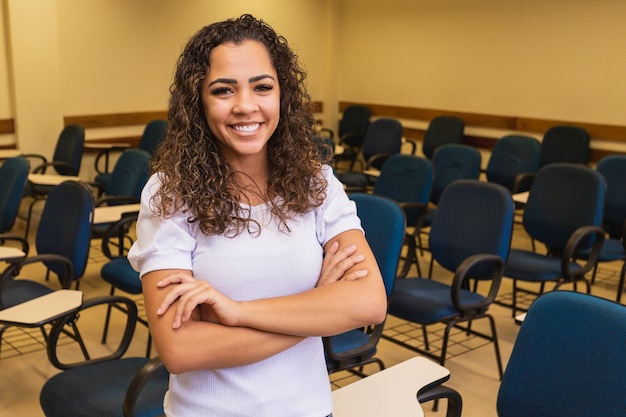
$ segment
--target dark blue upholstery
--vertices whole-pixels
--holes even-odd
[[[72,181],[66,181],[53,188],[49,195],[43,210],[35,241],[37,255],[29,257],[12,265],[3,272],[0,283],[0,308],[6,308],[37,297],[53,291],[52,288],[42,283],[42,279],[30,279],[23,277],[20,273],[22,266],[32,263],[41,262],[58,277],[62,287],[67,289],[84,274],[87,263],[90,245],[91,227],[94,206],[90,189],[83,184]]]
[[[611,262],[619,260],[626,260],[626,155],[611,155],[601,159],[595,169],[606,179],[607,188],[602,225],[608,235],[603,244],[597,260],[599,262]],[[622,266],[618,282],[616,302],[620,302],[623,293],[626,277],[626,261]],[[589,259],[591,255],[591,248],[576,251],[575,257],[579,259]],[[590,282],[594,282],[597,270],[597,263]]]
[[[84,416],[115,417],[121,416],[150,417],[163,415],[163,398],[168,386],[169,374],[158,359],[124,357],[134,333],[137,314],[136,304],[126,297],[112,296],[86,299],[78,313],[65,316],[54,324],[50,332],[48,347],[48,357],[52,365],[63,371],[48,379],[42,388],[40,395],[40,405],[46,417]],[[127,312],[127,319],[114,329],[124,329],[106,349],[95,349],[98,343],[91,342],[85,344],[89,357],[80,359],[68,354],[74,347],[61,337],[68,324],[79,327],[81,322],[75,317],[94,315],[101,317],[100,310],[103,305],[113,305]]]
[[[516,186],[516,182],[520,174],[529,173],[535,174],[538,169],[541,147],[540,142],[533,137],[520,135],[506,135],[495,142],[485,172],[488,181],[497,183],[502,185],[513,192],[518,192],[527,191],[527,189]]]
[[[419,269],[420,267],[416,251],[417,245],[416,239],[422,224],[424,217],[428,211],[428,205],[434,177],[432,162],[422,157],[403,154],[397,154],[390,157],[383,165],[373,190],[374,194],[390,198],[399,203],[405,213],[407,225],[412,231],[406,235],[406,241],[408,245],[407,254],[400,275],[405,277],[414,261]]]
[[[540,169],[531,186],[528,200],[523,213],[523,226],[531,238],[545,244],[548,254],[512,248],[506,265],[505,276],[513,278],[513,315],[517,315],[517,281],[536,282],[555,282],[557,288],[565,282],[585,281],[589,293],[589,284],[583,276],[595,266],[595,259],[603,241],[603,231],[600,227],[604,205],[605,181],[599,173],[592,169],[582,165],[565,163],[552,163]],[[572,263],[575,250],[593,246],[594,254],[592,260],[583,265]]]
[[[370,110],[368,107],[359,105],[352,105],[347,107],[343,112],[342,117],[339,122],[337,143],[345,149],[342,154],[337,156],[337,160],[350,161],[349,169],[350,171],[354,168],[354,164],[359,155],[368,128],[370,123]],[[326,128],[321,130],[327,133],[332,140],[334,137],[334,132],[330,129]]]
[[[545,132],[541,143],[540,168],[552,163],[567,163],[586,164],[589,162],[590,150],[590,137],[588,133],[585,129],[579,127],[564,125],[560,125],[551,127]]]
[[[428,159],[432,159],[433,155],[438,147],[448,144],[461,144],[464,139],[464,123],[462,119],[452,116],[437,116],[431,120],[424,136],[422,148],[422,152]]]
[[[138,148],[148,153],[151,157],[154,153],[156,149],[165,137],[168,124],[168,120],[156,119],[147,123],[144,129]],[[100,172],[98,169],[98,174],[94,177],[94,182],[98,184],[100,188],[105,189],[111,179],[112,172]],[[95,163],[97,170],[98,164],[98,160],[112,150],[106,150],[97,156]]]
[[[626,338],[626,307],[598,297],[566,291],[545,293],[532,304],[520,328],[498,393],[497,406],[498,417],[525,417],[532,416],[553,417],[624,416],[626,412],[626,388],[624,377],[626,373],[626,362],[624,358],[624,342]]]
[[[47,270],[57,276],[62,288],[68,289],[81,278],[86,268],[90,245],[91,229],[94,208],[91,190],[83,184],[75,181],[65,181],[51,190],[43,210],[35,241],[37,254],[11,263],[0,275],[0,309],[11,307],[55,291],[44,283],[45,273],[36,278],[28,278],[24,276],[40,269],[27,269],[22,274],[22,268],[32,264],[43,264]],[[7,325],[0,330],[0,341],[5,330],[11,326]],[[43,331],[45,322],[40,327]]]
[[[45,156],[37,154],[23,154],[24,157],[30,159],[34,158],[43,161],[38,165],[33,165],[32,172],[39,174],[52,173],[47,168],[54,168],[54,174],[73,176],[78,176],[82,160],[84,146],[85,132],[83,127],[78,125],[69,125],[64,127],[60,134],[55,147],[52,161],[48,161]],[[29,231],[33,208],[36,203],[45,200],[48,193],[52,190],[53,186],[43,185],[36,185],[28,182],[25,186],[23,195],[33,199],[29,206],[26,222],[25,234],[25,238],[29,238]]]
[[[125,213],[118,222],[109,225],[102,237],[101,246],[103,254],[110,260],[103,265],[100,271],[101,278],[111,285],[110,290],[110,295],[114,295],[117,289],[133,295],[141,294],[142,290],[142,285],[139,272],[133,269],[124,253],[119,253],[119,243],[113,245],[110,241],[118,239],[120,229],[126,231],[135,223],[138,213]],[[102,342],[106,343],[111,313],[111,307],[109,307],[106,314],[105,323],[103,333]],[[149,334],[146,350],[146,357],[150,357],[151,347],[151,338]],[[138,316],[137,321],[147,327],[149,323],[143,318]],[[111,250],[112,246],[118,250],[115,255]]]
[[[378,263],[383,279],[388,298],[393,291],[398,263],[403,242],[406,224],[403,211],[396,202],[385,197],[358,193],[353,193],[350,197],[356,204],[358,214],[368,242]],[[323,338],[327,362],[327,368],[329,373],[337,372],[343,370],[352,370],[356,375],[364,376],[360,371],[353,369],[369,363],[377,363],[380,369],[384,369],[384,364],[380,359],[375,357],[376,348],[381,336],[384,323],[367,328],[353,330],[335,336]]]
[[[480,174],[481,160],[480,152],[475,148],[468,145],[453,144],[449,145],[443,145],[436,150],[432,158],[435,175],[433,187],[431,194],[431,202],[437,204],[444,189],[453,182],[460,179],[478,179]]]
[[[458,180],[446,187],[440,199],[437,214],[434,218],[429,236],[429,245],[433,259],[446,269],[455,273],[451,284],[419,277],[398,279],[389,306],[389,314],[407,321],[423,325],[443,322],[446,326],[440,356],[430,352],[427,344],[425,349],[418,348],[402,340],[383,335],[388,340],[422,354],[435,358],[443,365],[445,361],[449,331],[460,323],[485,318],[490,321],[491,335],[470,331],[493,342],[500,375],[502,370],[494,320],[487,312],[497,293],[501,281],[504,263],[509,251],[512,233],[514,207],[510,192],[501,185],[474,180]],[[469,280],[489,281],[489,291],[470,290]]]
[[[6,159],[0,166],[0,233],[5,233],[9,231],[13,228],[20,204],[25,184],[26,184],[29,171],[29,163],[27,159],[20,157]]]
[[[365,170],[380,170],[385,161],[392,155],[399,154],[401,150],[403,133],[403,127],[397,119],[381,118],[371,122],[366,132],[362,150],[362,156],[366,163]],[[351,171],[336,174],[338,178],[346,187],[348,191],[365,191],[366,188],[374,184],[376,179],[359,171]]]

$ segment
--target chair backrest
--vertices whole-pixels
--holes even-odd
[[[385,285],[388,299],[390,297],[394,287],[398,264],[403,243],[406,225],[404,213],[398,204],[392,200],[385,197],[362,193],[354,193],[349,195],[356,205],[358,214],[368,242],[378,263]]]
[[[564,125],[550,127],[544,134],[541,145],[540,168],[552,163],[561,162],[584,164],[589,163],[590,147],[590,137],[588,133],[585,129],[579,127]]]
[[[16,219],[29,171],[29,163],[27,159],[20,157],[6,159],[0,166],[0,233],[6,233],[12,229]]]
[[[368,107],[357,105],[350,105],[343,112],[342,117],[339,122],[338,130],[339,140],[348,133],[354,133],[358,134],[350,137],[351,138],[346,138],[345,143],[350,146],[359,146],[362,144],[356,141],[362,141],[370,123],[370,117],[371,113]]]
[[[542,168],[537,172],[530,189],[528,200],[525,206],[523,216],[523,225],[530,237],[546,244],[548,248],[559,251],[564,248],[567,241],[575,230],[583,226],[600,226],[602,220],[605,191],[605,181],[597,171],[583,165],[566,163],[552,163]],[[586,240],[585,245],[593,243]]]
[[[450,271],[455,271],[460,264],[467,258],[473,255],[482,253],[496,255],[506,260],[508,256],[512,234],[513,226],[514,205],[509,191],[501,185],[477,180],[458,180],[446,187],[439,201],[436,214],[433,219],[429,236],[429,245],[433,258],[442,266]]]
[[[379,154],[391,155],[400,153],[402,144],[403,128],[401,124],[398,120],[390,118],[380,118],[371,122],[366,132],[362,150],[364,160],[367,161],[374,155]],[[379,170],[386,159],[380,159],[379,165],[375,164],[371,167]]]
[[[602,158],[598,163],[596,169],[605,179],[607,187],[603,217],[604,227],[612,237],[616,238],[620,236],[626,220],[626,155],[612,155]]]
[[[51,190],[44,205],[35,240],[37,254],[54,254],[61,255],[72,261],[74,269],[74,280],[79,279],[84,273],[88,258],[92,228],[94,205],[93,197],[90,188],[80,182],[72,181],[65,181]],[[44,262],[48,268],[58,275],[62,272],[58,263],[50,262]]]
[[[168,124],[167,120],[160,119],[156,119],[147,123],[144,129],[139,145],[139,149],[146,151],[151,155],[153,155],[156,149],[161,142],[165,136]]]
[[[452,116],[437,116],[431,120],[424,136],[422,147],[422,151],[425,156],[430,159],[432,158],[436,149],[441,146],[447,144],[462,144],[464,137],[464,123],[462,119]]]
[[[85,132],[83,127],[78,125],[68,125],[63,128],[58,139],[53,156],[53,162],[62,162],[70,166],[54,165],[55,170],[61,175],[68,175],[77,176],[80,170],[84,146]]]
[[[111,174],[111,177],[107,185],[105,193],[108,196],[123,196],[134,197],[138,200],[141,196],[141,192],[148,179],[149,167],[149,163],[151,156],[148,152],[140,149],[129,149],[122,153],[118,159]],[[122,201],[120,204],[126,203]],[[112,201],[111,204],[116,204]]]
[[[431,202],[438,204],[439,199],[444,189],[453,182],[460,179],[478,179],[481,167],[481,154],[477,149],[468,145],[456,144],[450,144],[439,147],[435,152],[432,159],[435,173],[433,188],[431,194]]]
[[[382,166],[380,175],[375,184],[373,191],[374,194],[384,196],[392,199],[399,203],[418,203],[426,205],[428,204],[432,187],[434,174],[433,165],[431,161],[425,158],[404,154],[397,154],[390,157]],[[413,216],[417,215],[416,210],[404,210],[407,217],[407,224],[413,224]]]
[[[623,416],[626,412],[626,387],[624,377],[626,373],[626,361],[624,357],[624,342],[626,338],[626,306],[586,294],[564,291],[553,291],[540,296],[531,306],[518,333],[497,397],[498,417],[557,416]]]
[[[524,173],[534,173],[538,170],[541,147],[540,142],[533,137],[521,135],[506,135],[495,142],[486,169],[486,176],[488,181],[500,184],[512,191],[515,186],[517,175]],[[524,190],[515,190],[518,191],[526,191]]]

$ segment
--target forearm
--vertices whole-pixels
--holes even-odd
[[[255,363],[281,352],[300,342],[304,338],[242,327],[231,327],[211,322],[192,319],[185,322],[176,330],[172,326],[176,309],[175,304],[163,314],[157,314],[157,310],[168,289],[159,288],[156,284],[162,277],[172,273],[172,271],[156,271],[146,275],[143,279],[143,291],[147,318],[152,336],[157,352],[171,373],[180,373],[203,369],[214,369],[241,366]]]
[[[385,317],[387,304],[382,283],[373,277],[354,281],[342,281],[321,287],[299,294],[283,297],[257,300],[241,303],[239,326],[243,326],[266,331],[301,336],[329,336],[341,333],[355,328],[382,322]]]

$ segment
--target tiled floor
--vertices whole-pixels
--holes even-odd
[[[13,329],[5,334],[0,355],[0,415],[8,417],[42,416],[38,400],[39,392],[46,379],[58,371],[49,364],[37,329],[25,332],[18,329]],[[448,385],[460,391],[463,399],[463,417],[496,417],[495,405],[499,379],[492,345],[474,337],[467,337],[463,332],[454,332],[446,366],[452,372]],[[495,304],[490,310],[496,321],[502,358],[505,366],[517,334],[518,327],[511,316],[511,310]],[[105,259],[99,251],[99,242],[93,241],[88,270],[80,283],[86,297],[108,294],[108,286],[99,278],[99,270]],[[603,264],[591,293],[611,299],[615,298],[616,285],[620,264]],[[379,345],[379,356],[388,367],[416,355],[411,351],[400,347],[386,340],[382,340]],[[421,329],[390,317],[386,324],[385,333],[390,335],[401,330],[421,337]],[[128,355],[144,355],[147,332],[143,326],[139,326]],[[514,247],[531,247],[521,227],[517,225],[513,243]],[[346,373],[338,373],[331,376],[334,386],[342,386],[356,379]],[[505,300],[510,293],[510,282],[505,278],[499,294],[500,299]],[[439,327],[429,328],[429,340],[436,350]],[[428,405],[425,409],[427,416],[445,416],[444,406],[435,413]],[[436,269],[435,279],[450,280],[452,275]],[[23,222],[17,221],[15,233],[23,233]],[[94,338],[98,337],[101,327],[94,325]],[[422,266],[426,267],[426,261],[422,259]],[[483,324],[476,323],[477,328]]]

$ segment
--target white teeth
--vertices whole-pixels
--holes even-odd
[[[250,132],[254,131],[258,129],[260,124],[256,123],[258,124],[247,125],[239,126],[241,125],[236,125],[235,124],[234,129],[240,132]]]

